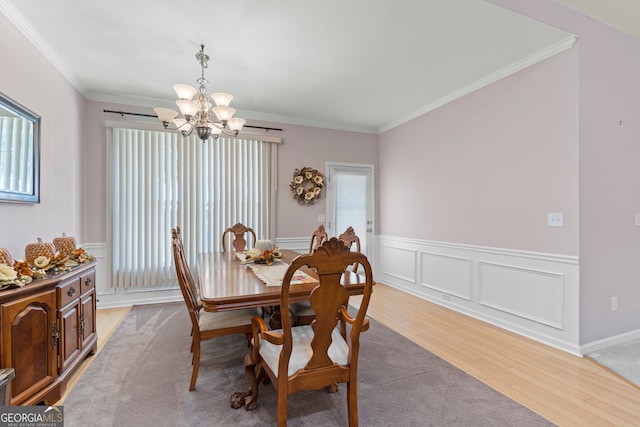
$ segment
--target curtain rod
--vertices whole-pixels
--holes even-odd
[[[119,114],[122,116],[127,115],[147,117],[151,117],[158,118],[158,116],[153,114],[136,113],[119,111],[109,110],[104,109],[103,112],[108,113],[112,113]],[[242,127],[248,128],[259,129],[267,131],[277,131],[281,132],[284,130],[281,128],[276,128],[259,126],[247,125],[246,124]]]

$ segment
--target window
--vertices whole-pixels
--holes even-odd
[[[181,226],[187,259],[194,265],[198,253],[221,250],[221,237],[223,230],[239,221],[253,228],[259,237],[270,238],[274,231],[275,191],[277,144],[260,140],[236,138],[221,138],[204,143],[195,136],[185,138],[178,133],[119,128],[108,128],[108,164],[111,223],[109,232],[112,255],[113,287],[163,286],[175,284],[171,244],[171,227]]]

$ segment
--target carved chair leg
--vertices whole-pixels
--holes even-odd
[[[274,330],[282,328],[281,319],[281,307],[278,305],[274,305],[276,306],[272,306],[272,310],[270,318],[268,323],[271,329]]]
[[[358,420],[357,397],[357,388],[355,382],[347,382],[347,391],[348,409],[349,427],[358,427]]]
[[[194,341],[193,346],[193,352],[192,363],[193,365],[192,374],[189,391],[191,391],[195,389],[196,382],[199,369],[200,359],[200,343]]]
[[[325,390],[329,393],[335,393],[337,392],[339,388],[339,384],[337,383],[333,383],[332,385],[325,387]]]
[[[277,392],[277,399],[278,421],[278,427],[286,427],[287,423],[287,401],[288,395],[286,387],[278,387]]]

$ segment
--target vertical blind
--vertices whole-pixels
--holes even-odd
[[[33,141],[33,124],[26,120],[16,117],[0,116],[0,160],[0,190],[4,191],[27,194],[33,193],[33,181],[32,177],[33,167],[33,144],[22,144],[21,141]]]
[[[198,253],[221,250],[221,238],[223,230],[239,222],[253,228],[259,237],[271,238],[274,231],[277,144],[255,140],[236,138],[220,138],[203,142],[195,136],[185,137],[177,133],[134,129],[107,128],[110,207],[110,241],[112,256],[112,287],[131,287],[172,285],[176,283],[171,244],[171,227],[180,226],[184,240],[185,254],[192,270]]]

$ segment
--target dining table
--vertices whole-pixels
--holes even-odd
[[[249,308],[279,307],[280,302],[281,286],[267,285],[243,259],[242,253],[232,251],[203,253],[198,255],[196,265],[202,303],[204,310],[213,312]],[[313,270],[305,266],[298,271],[305,277],[289,287],[289,303],[309,301],[311,292],[318,284],[317,276]],[[350,271],[345,271],[341,280],[345,287],[349,296],[362,294],[365,286],[365,277]],[[282,271],[283,263],[288,266],[293,259],[301,254],[295,251],[284,249],[282,253],[282,258],[275,261],[271,267],[264,265],[266,269],[275,267]]]

